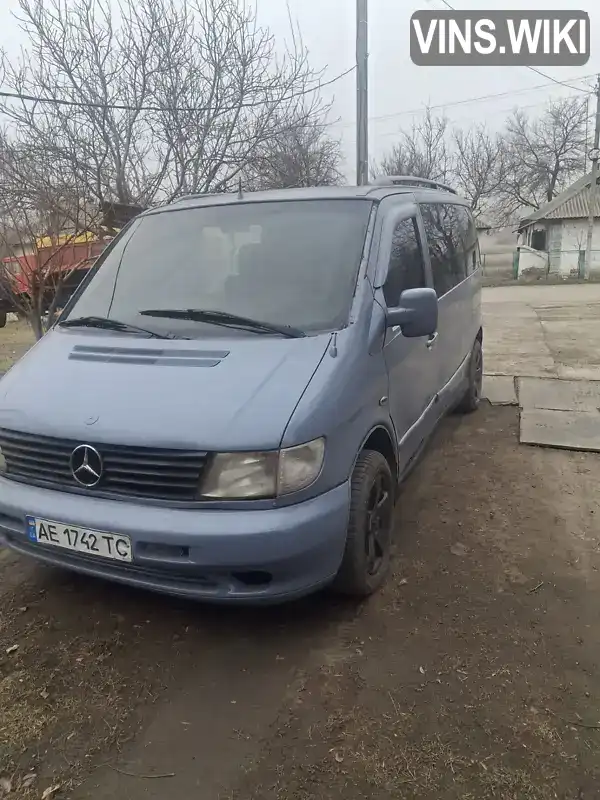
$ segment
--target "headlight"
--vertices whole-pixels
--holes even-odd
[[[3,453],[1,447],[0,449],[0,473],[2,473],[6,472],[7,466],[6,459]]]
[[[203,496],[211,498],[220,498],[251,499],[273,497],[276,493],[278,454],[275,450],[271,452],[256,452],[222,453],[215,455],[211,465],[201,487],[201,492]]]
[[[278,495],[288,494],[307,487],[318,477],[323,463],[325,445],[324,439],[320,438],[308,443],[279,451],[222,453],[215,455],[201,486],[201,493],[203,497],[215,499],[249,499],[272,498]]]

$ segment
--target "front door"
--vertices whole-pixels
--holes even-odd
[[[548,234],[548,268],[550,273],[555,273],[560,272],[562,240],[562,224],[550,224]]]
[[[438,364],[433,337],[406,338],[398,326],[386,329],[384,349],[384,355],[389,377],[389,394],[390,412],[400,447],[400,470],[404,468],[420,443],[428,434],[434,421],[431,411],[437,388]],[[401,293],[407,289],[431,286],[429,271],[424,255],[422,225],[416,204],[408,209],[404,206],[401,212],[385,223],[382,239],[382,259],[386,269],[382,271],[381,301],[388,308],[399,307]]]
[[[439,360],[438,391],[442,392],[450,383],[469,354],[475,339],[472,322],[474,317],[473,300],[473,287],[467,279],[467,256],[472,257],[466,251],[463,232],[468,216],[463,216],[463,208],[453,203],[426,203],[420,204],[428,248],[434,287],[438,297],[438,337],[435,345]]]

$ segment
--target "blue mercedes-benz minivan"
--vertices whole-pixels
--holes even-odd
[[[469,412],[478,406],[482,377],[479,252],[476,231],[468,204],[447,187],[416,178],[387,178],[368,186],[193,196],[140,214],[112,242],[63,311],[56,324],[0,381],[0,543],[53,565],[177,595],[222,602],[276,602],[304,595],[329,584],[342,592],[365,597],[380,587],[388,571],[396,490],[441,417],[455,407]]]

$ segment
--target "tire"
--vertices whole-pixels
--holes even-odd
[[[477,410],[479,406],[481,398],[483,375],[483,354],[481,342],[477,339],[474,344],[469,363],[469,384],[465,393],[456,407],[457,413],[471,413]]]
[[[341,565],[332,587],[335,592],[358,598],[366,598],[378,589],[384,582],[389,570],[396,482],[386,458],[377,451],[365,450],[358,457],[351,480],[350,512],[345,550]],[[377,504],[379,511],[375,514]]]
[[[6,326],[7,322],[7,312],[5,311],[0,311],[0,328],[4,328]]]

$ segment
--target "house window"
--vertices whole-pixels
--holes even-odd
[[[533,230],[531,238],[531,247],[539,251],[547,251],[546,240],[546,230]]]

